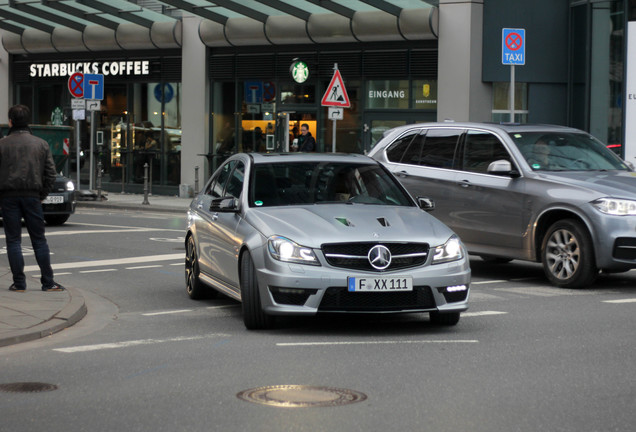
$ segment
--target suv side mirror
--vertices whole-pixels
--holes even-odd
[[[210,206],[210,211],[217,212],[224,212],[229,213],[233,212],[235,213],[239,211],[237,198],[225,196],[227,197],[218,198],[213,200]]]
[[[435,204],[433,200],[427,197],[417,197],[417,202],[420,208],[426,212],[430,212],[434,210],[435,208]]]
[[[511,162],[507,160],[498,160],[489,164],[487,169],[487,173],[490,174],[504,176],[509,176],[513,178],[520,177],[520,173],[515,169],[513,169]]]

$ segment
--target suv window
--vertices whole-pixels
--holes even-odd
[[[426,136],[421,155],[420,161],[420,165],[439,168],[452,168],[456,146],[459,138],[463,131],[456,129],[429,129]]]
[[[499,160],[504,160],[511,161],[510,155],[497,137],[491,133],[479,131],[471,130],[466,134],[461,169],[465,171],[480,173],[487,173],[488,166],[493,162]]]
[[[401,163],[403,159],[404,154],[408,149],[414,137],[418,135],[419,129],[414,131],[410,131],[406,134],[401,137],[392,144],[387,150],[387,156],[388,160],[392,162]]]
[[[224,165],[218,173],[215,179],[211,182],[206,194],[210,195],[214,198],[218,198],[222,197],[224,187],[234,166],[236,165],[237,161],[230,161]]]

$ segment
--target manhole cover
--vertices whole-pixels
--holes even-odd
[[[365,394],[353,390],[328,387],[296,385],[281,385],[277,386],[269,386],[246,390],[237,394],[237,397],[245,401],[267,405],[281,407],[316,407],[339,406],[363,401],[368,398]]]
[[[50,391],[57,390],[57,386],[52,384],[35,382],[19,382],[13,383],[0,384],[0,391],[7,392],[24,393],[28,393]]]

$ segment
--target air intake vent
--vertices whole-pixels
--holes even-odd
[[[388,220],[384,218],[377,218],[378,222],[383,226],[386,227],[390,226],[390,224]]]

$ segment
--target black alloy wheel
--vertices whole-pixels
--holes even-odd
[[[189,236],[186,242],[185,273],[185,279],[187,292],[190,298],[196,300],[201,299],[206,297],[209,291],[199,279],[199,269],[198,258],[196,250],[196,247],[193,236]]]
[[[259,286],[256,276],[256,271],[251,256],[248,251],[241,255],[241,275],[240,282],[243,317],[245,327],[250,330],[268,329],[272,327],[274,323],[274,317],[266,314],[263,310],[260,298]]]

